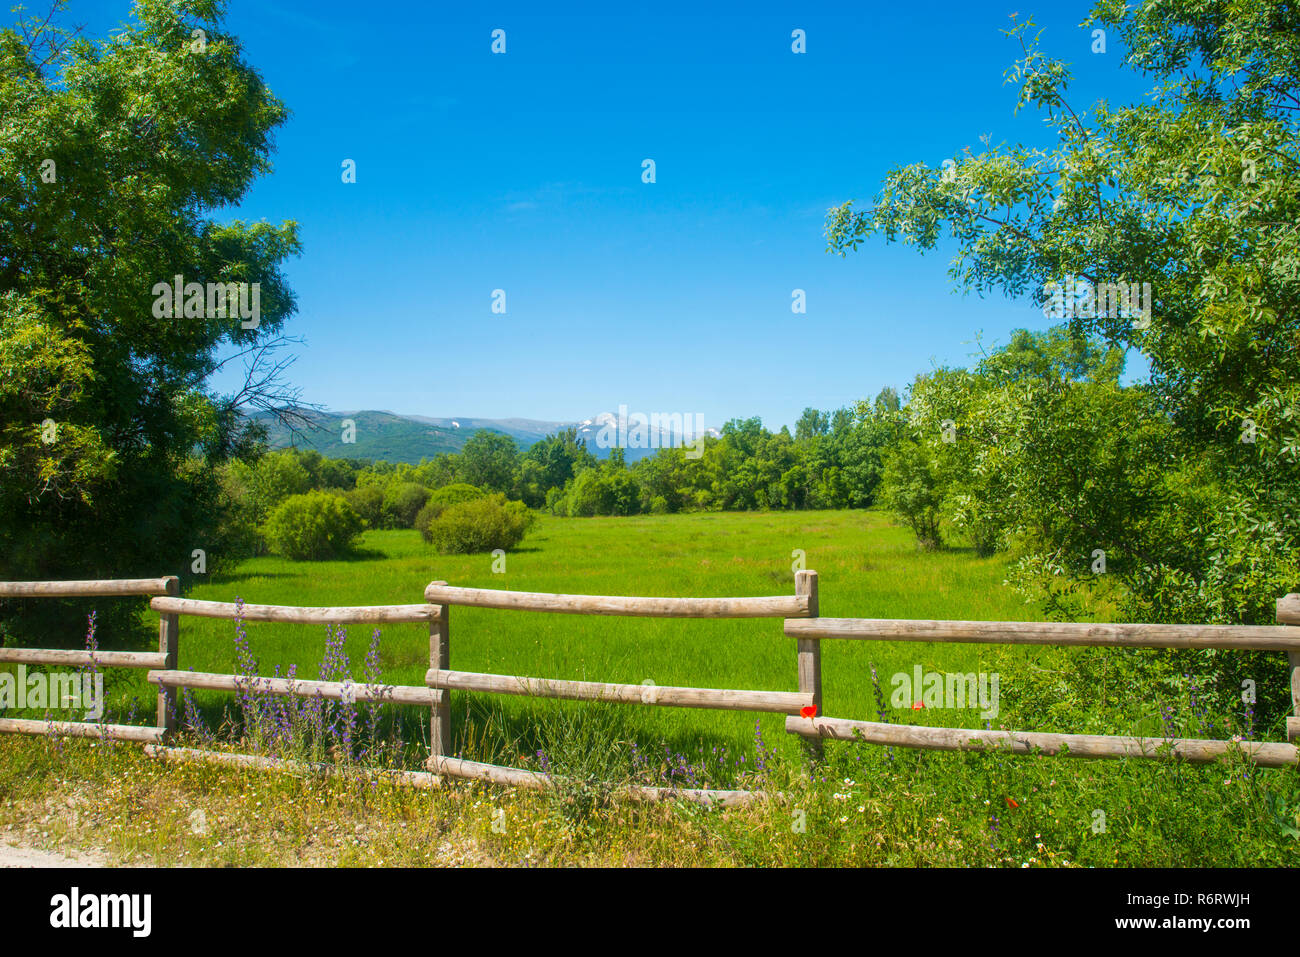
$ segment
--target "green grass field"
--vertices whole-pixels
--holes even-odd
[[[620,518],[559,519],[546,516],[507,561],[505,574],[494,574],[490,555],[446,556],[437,554],[412,531],[374,531],[365,535],[361,559],[301,564],[267,556],[243,563],[236,574],[195,587],[189,597],[266,604],[333,605],[419,602],[425,585],[436,578],[464,586],[564,593],[685,596],[755,596],[793,593],[792,552],[802,548],[808,567],[819,571],[821,615],[924,618],[1031,619],[1035,614],[1002,585],[1003,564],[966,551],[918,552],[909,533],[878,511],[716,513]],[[780,620],[670,620],[546,614],[454,607],[451,614],[451,666],[464,670],[554,678],[769,690],[796,690],[794,640],[783,636]],[[875,714],[869,664],[874,663],[887,690],[889,675],[921,665],[927,670],[980,671],[982,646],[906,643],[825,642],[823,665],[826,714],[868,718]],[[733,749],[752,742],[755,716],[742,713],[628,706],[627,722],[642,742],[671,741],[680,747],[725,741]],[[254,622],[247,625],[250,645],[264,675],[297,663],[299,677],[315,678],[325,644],[323,627]],[[225,621],[188,617],[182,620],[180,666],[224,673],[234,669],[233,625]],[[385,627],[381,642],[385,681],[420,685],[428,659],[427,631],[423,625],[402,624]],[[452,699],[455,734],[465,734],[467,701],[490,707],[519,734],[528,730],[531,708],[589,707],[456,692]],[[351,626],[347,646],[356,676],[372,634],[368,626]],[[767,740],[796,744],[783,734],[781,716],[763,716]],[[949,724],[978,726],[973,710],[944,714]],[[205,692],[197,697],[206,710],[229,697]]]
[[[762,735],[777,759],[757,770],[753,714],[529,699],[457,692],[452,695],[454,730],[466,757],[535,766],[532,749],[543,748],[568,770],[612,781],[628,773],[626,741],[659,752],[650,765],[661,774],[680,754],[714,786],[757,786],[787,795],[749,811],[702,817],[687,807],[614,807],[586,819],[562,800],[493,788],[393,795],[391,808],[377,815],[374,792],[364,783],[340,791],[314,779],[158,765],[131,750],[47,738],[12,742],[0,750],[0,796],[10,801],[0,819],[22,824],[52,792],[73,807],[77,780],[96,780],[95,838],[124,859],[226,863],[294,863],[305,846],[334,863],[445,863],[445,847],[464,847],[477,862],[999,866],[1295,865],[1300,830],[1300,782],[1293,769],[1254,769],[1239,759],[1205,766],[1138,760],[1111,762],[932,752],[831,742],[812,775],[778,714],[761,717]],[[819,572],[823,616],[1033,620],[1035,613],[1002,584],[1003,563],[958,549],[925,554],[880,511],[704,514],[608,519],[543,519],[497,575],[489,555],[441,557],[409,531],[368,533],[362,556],[344,562],[296,563],[268,557],[245,562],[234,574],[193,588],[191,598],[270,604],[331,605],[417,603],[427,582],[533,591],[676,596],[750,596],[793,593],[792,550]],[[696,621],[553,615],[454,607],[450,623],[453,668],[544,677],[793,691],[796,649],[777,620]],[[1082,656],[1086,649],[825,641],[825,711],[837,717],[876,718],[870,668],[874,663],[887,696],[895,671],[1001,671],[1004,724],[1060,731],[1159,732],[1163,690],[1115,670],[1114,656]],[[300,677],[316,678],[326,629],[251,622],[247,638],[264,675],[297,664]],[[220,672],[236,671],[233,622],[185,617],[181,629],[181,667]],[[427,666],[427,629],[411,624],[385,629],[381,644],[384,681],[420,685]],[[139,672],[115,671],[110,693],[118,714],[133,700],[138,723],[151,716],[154,694]],[[976,709],[911,711],[890,709],[890,721],[974,727],[983,724]],[[419,766],[428,711],[401,707],[407,766]],[[192,835],[185,815],[193,802],[224,823],[219,839]],[[234,695],[201,692],[195,696],[212,723],[235,706]],[[352,627],[347,646],[357,680],[372,629]],[[506,805],[513,823],[507,836],[494,833],[490,818]],[[791,814],[807,811],[807,831],[791,828]],[[407,851],[408,826],[429,833]],[[88,840],[74,820],[64,839]],[[137,807],[148,826],[118,811]],[[372,829],[363,849],[355,838],[358,829]],[[279,839],[286,828],[298,836],[290,846]]]

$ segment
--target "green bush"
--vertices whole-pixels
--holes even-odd
[[[430,496],[430,491],[421,484],[410,482],[400,482],[389,486],[384,493],[382,507],[383,520],[385,527],[398,528],[412,528],[418,515]]]
[[[272,552],[294,560],[317,560],[340,556],[351,550],[363,527],[362,519],[343,497],[319,491],[314,491],[289,497],[273,510],[262,531]]]
[[[363,520],[368,528],[382,528],[383,516],[383,501],[384,497],[382,489],[375,485],[360,485],[346,493],[344,497],[354,510]]]
[[[496,494],[449,506],[429,523],[427,539],[442,553],[470,553],[512,548],[521,541],[535,518],[522,502],[508,502],[503,494]]]
[[[599,515],[631,515],[640,512],[640,493],[635,479],[624,469],[607,466],[582,470],[566,487],[564,510],[569,517],[587,517]]]
[[[422,536],[427,543],[432,541],[429,529],[430,523],[449,507],[482,498],[486,493],[478,487],[464,483],[454,483],[433,491],[414,519],[413,527],[420,531]]]
[[[884,471],[883,486],[883,502],[898,514],[902,522],[914,531],[919,546],[926,551],[942,547],[940,519],[944,495],[943,481],[938,468],[928,449],[920,444],[904,443],[887,458]]]

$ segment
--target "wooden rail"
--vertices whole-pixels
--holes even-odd
[[[1276,601],[1277,625],[1263,626],[954,621],[844,618],[786,619],[784,633],[802,642],[829,639],[930,642],[1029,644],[1077,646],[1283,651],[1288,655],[1293,716],[1286,721],[1288,743],[1071,734],[938,728],[853,720],[819,715],[786,718],[786,730],[814,741],[829,738],[935,750],[983,750],[1003,747],[1016,754],[1042,753],[1094,758],[1135,757],[1210,762],[1239,752],[1260,766],[1283,767],[1296,766],[1300,736],[1300,626],[1300,594],[1290,594]]]
[[[1002,748],[1017,754],[1041,753],[1085,758],[1115,758],[1134,757],[1164,759],[1180,758],[1193,762],[1213,762],[1239,750],[1257,765],[1272,767],[1296,766],[1298,750],[1295,745],[1282,743],[1173,738],[1167,739],[1103,735],[1059,734],[1055,733],[945,728],[894,724],[824,717],[816,718],[787,717],[786,731],[808,737],[836,739],[931,750],[986,750]]]
[[[642,617],[707,618],[805,617],[810,613],[808,597],[803,595],[741,598],[695,598],[574,595],[520,592],[490,589],[454,587],[436,581],[425,588],[425,599],[431,603],[460,605],[496,609],[576,614]]]
[[[439,622],[430,630],[430,666],[425,683],[434,688],[569,699],[793,714],[820,703],[820,648],[816,641],[799,644],[799,689],[797,693],[639,685],[544,679],[450,670],[448,611],[451,604],[503,610],[614,616],[697,618],[799,618],[817,614],[816,571],[798,571],[794,596],[723,598],[603,596],[536,593],[450,586],[444,581],[431,582],[424,591],[426,601],[441,607]],[[444,701],[432,714],[430,770],[437,773],[526,787],[546,787],[549,778],[536,772],[467,761],[450,756],[449,701]],[[740,803],[750,799],[748,792],[688,793],[672,789],[641,788],[627,793],[637,800],[660,800],[660,791],[673,791],[675,796],[707,803]]]
[[[0,582],[0,598],[23,597],[82,597],[163,595],[168,593],[168,584],[172,577],[153,579],[85,580],[15,582],[11,581]]]
[[[430,771],[444,776],[489,782],[504,786],[536,790],[553,789],[557,783],[553,775],[450,757],[434,755],[426,763]],[[622,796],[635,800],[650,802],[659,802],[667,800],[682,800],[712,806],[728,807],[749,804],[762,797],[754,791],[695,789],[643,786],[631,786],[620,790]]]
[[[1044,622],[942,621],[899,619],[817,618],[786,620],[784,630],[786,635],[799,638],[893,641],[1016,644],[1278,651],[1300,651],[1300,627],[1262,626],[1070,623]]]
[[[97,667],[154,668],[175,666],[176,625],[165,617],[160,626],[160,653],[115,651],[12,648],[0,648],[0,663],[36,664],[88,668]],[[79,597],[173,595],[178,594],[179,580],[175,575],[154,579],[137,579],[0,582],[0,598],[37,597]],[[0,718],[0,732],[96,738],[151,743],[161,742],[170,729],[174,710],[160,694],[155,727],[146,727],[100,723]]]
[[[665,706],[798,714],[801,708],[813,704],[813,695],[809,693],[716,689],[636,684],[622,684],[550,679],[430,669],[426,677],[427,684],[434,688],[577,700],[604,701]]]
[[[423,604],[368,606],[312,607],[242,604],[210,601],[167,597],[151,599],[150,605],[154,610],[165,613],[232,620],[238,618],[248,621],[262,621],[288,623],[329,624],[402,622],[427,622],[436,620],[439,612],[436,606]]]
[[[55,721],[0,718],[0,732],[107,739],[155,743],[161,741],[164,733],[162,728],[114,724],[100,724],[88,722],[63,722]]]
[[[15,648],[0,648],[0,663],[16,663],[79,667],[89,667],[94,666],[132,668],[161,668],[166,666],[166,656],[158,653],[146,652],[95,651]]]
[[[148,595],[160,618],[159,652],[114,652],[0,648],[0,662],[148,668],[147,680],[159,688],[157,727],[0,718],[0,732],[98,737],[146,743],[149,754],[171,761],[203,760],[231,766],[304,772],[319,767],[267,757],[160,746],[174,726],[176,688],[189,688],[404,704],[430,708],[431,745],[427,772],[398,772],[393,779],[414,786],[434,786],[446,776],[527,788],[555,788],[557,780],[549,774],[464,760],[451,755],[450,692],[460,691],[786,714],[785,730],[803,738],[815,760],[823,740],[833,739],[936,750],[1006,750],[1010,753],[1117,759],[1131,757],[1209,762],[1240,754],[1262,767],[1292,767],[1300,758],[1300,593],[1277,599],[1277,625],[1260,626],[949,621],[820,617],[817,572],[797,571],[794,595],[744,598],[668,598],[548,594],[454,587],[437,580],[426,587],[424,604],[326,607],[244,605],[179,598],[177,578],[78,582],[0,582],[0,597]],[[1288,743],[942,728],[855,720],[822,716],[821,640],[857,640],[1280,651],[1288,654],[1294,716],[1287,723]],[[451,605],[554,613],[692,618],[783,617],[783,634],[796,639],[797,692],[720,689],[558,680],[451,670],[449,616]],[[183,615],[256,621],[320,624],[423,622],[429,627],[429,665],[423,688],[181,671],[177,667],[179,617]],[[621,792],[632,799],[654,801],[676,798],[723,806],[747,803],[759,796],[750,792],[630,786]]]
[[[146,675],[149,682],[161,687],[197,689],[270,694],[280,696],[317,697],[338,701],[396,703],[428,706],[440,700],[442,693],[432,688],[348,682],[337,682],[254,676],[169,670],[165,671],[151,671]]]

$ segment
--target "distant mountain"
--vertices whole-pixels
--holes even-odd
[[[438,453],[458,453],[473,433],[485,430],[510,436],[523,451],[542,438],[573,427],[597,459],[609,458],[608,443],[624,444],[626,460],[631,463],[666,447],[694,441],[697,424],[682,418],[654,422],[654,429],[644,426],[639,434],[635,418],[625,416],[621,425],[617,414],[604,413],[579,422],[556,422],[516,418],[494,419],[469,417],[447,418],[397,414],[386,411],[369,410],[348,412],[327,411],[306,413],[311,424],[295,435],[276,420],[263,412],[251,417],[267,427],[269,447],[278,449],[291,447],[316,450],[326,457],[382,460],[415,464]],[[354,441],[344,443],[346,421],[355,424]],[[702,433],[718,436],[717,429],[703,429]]]
[[[516,418],[499,420],[478,418],[436,418],[398,415],[387,411],[366,410],[349,412],[328,411],[307,414],[311,424],[295,435],[270,416],[260,413],[251,418],[267,427],[269,447],[276,449],[287,448],[314,449],[326,457],[382,460],[414,464],[443,452],[458,453],[470,437],[480,429],[507,435],[523,450],[540,439],[574,423],[558,423]],[[355,426],[354,442],[344,443],[345,424],[349,419]]]

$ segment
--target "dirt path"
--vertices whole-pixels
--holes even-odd
[[[0,842],[0,868],[90,868],[103,866],[103,862],[97,855],[86,853],[78,854],[75,858],[58,853],[41,850],[34,848]]]

